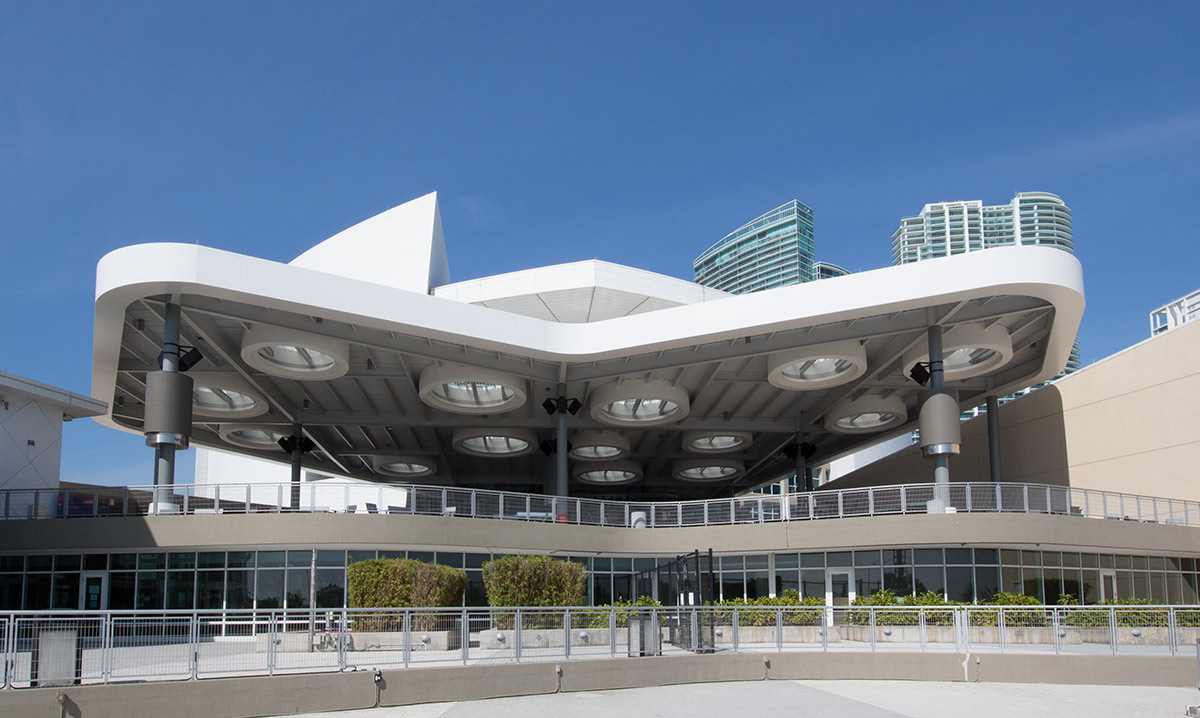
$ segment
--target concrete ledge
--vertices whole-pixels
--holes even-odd
[[[623,660],[604,660],[563,663],[561,690],[565,692],[647,687],[692,683],[763,680],[766,676],[765,654],[728,654],[722,655],[661,656]]]
[[[371,671],[240,678],[0,691],[0,716],[56,715],[93,718],[125,718],[141,706],[170,706],[172,718],[245,718],[367,708],[377,705],[388,706],[546,694],[729,681],[824,679],[904,680],[1128,685],[1194,687],[1196,664],[1194,657],[1080,656],[1063,655],[919,653],[837,653],[757,653],[669,656],[630,659],[557,661],[385,670],[377,687]],[[60,693],[66,698],[61,706],[57,700]]]

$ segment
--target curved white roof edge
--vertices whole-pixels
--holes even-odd
[[[339,233],[308,250],[292,260],[291,265],[421,293],[428,293],[429,289],[449,282],[449,270],[436,194],[435,191],[374,216]]]
[[[444,285],[433,289],[433,295],[466,303],[486,302],[554,291],[597,288],[626,292],[677,304],[692,304],[732,296],[726,292],[689,281],[645,270],[593,259],[511,272]]]
[[[125,311],[130,303],[148,296],[195,294],[487,349],[543,361],[584,362],[734,339],[753,334],[801,328],[953,302],[1005,295],[1032,296],[1053,305],[1056,315],[1040,373],[1017,381],[1022,387],[1052,377],[1066,364],[1084,309],[1082,267],[1073,255],[1048,247],[1008,247],[892,267],[825,280],[587,324],[558,323],[209,248],[183,244],[146,244],[117,249],[98,263],[92,393],[106,394],[115,385]]]

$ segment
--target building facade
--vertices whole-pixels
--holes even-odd
[[[1179,327],[1200,317],[1200,289],[1150,312],[1150,321],[1151,335],[1154,336]]]
[[[812,281],[814,277],[815,252],[813,213],[811,209],[797,200],[793,200],[756,218],[722,238],[693,261],[695,283],[735,294],[741,294]]]

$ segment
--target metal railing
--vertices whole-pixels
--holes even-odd
[[[1175,656],[1200,640],[1200,606],[980,606],[924,607],[719,606],[715,607],[555,608],[451,608],[130,612],[126,611],[20,612],[0,614],[0,671],[4,688],[139,681],[158,681],[342,671],[366,668],[410,668],[493,663],[732,652],[993,652],[1095,655]]]
[[[915,484],[679,502],[621,502],[463,488],[391,484],[372,486],[315,483],[301,484],[182,484],[156,491],[153,486],[106,487],[54,490],[12,490],[0,492],[0,519],[26,519],[228,513],[352,513],[411,514],[535,521],[602,526],[686,527],[924,513],[934,496],[933,484]],[[1200,502],[1039,484],[985,483],[950,483],[945,501],[954,511],[1053,514],[1200,527]]]

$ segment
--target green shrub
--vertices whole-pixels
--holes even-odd
[[[633,602],[618,600],[610,604],[599,605],[594,609],[614,609],[616,628],[624,628],[628,626],[628,617],[638,609],[648,607],[662,607],[661,602],[649,596],[643,595]],[[572,614],[576,623],[576,627],[583,627],[597,629],[607,629],[609,625],[609,610],[590,610]]]
[[[374,559],[351,564],[347,569],[348,606],[352,608],[413,608],[451,606],[460,606],[466,582],[466,572],[460,569],[408,559]],[[357,616],[353,626],[358,630],[402,630],[403,612],[391,615]],[[437,615],[414,615],[413,630],[437,630]]]
[[[797,591],[789,589],[778,597],[761,597],[753,599],[726,599],[714,605],[723,608],[737,608],[739,626],[774,626],[778,618],[777,608],[783,608],[782,617],[784,625],[819,625],[821,613],[818,607],[824,607],[824,599],[820,597],[808,597],[801,600]],[[714,616],[716,622],[728,625],[732,624],[734,611],[717,609]],[[795,607],[803,607],[810,610],[799,610]]]
[[[551,607],[578,606],[583,603],[585,574],[583,566],[578,563],[556,559],[546,556],[508,556],[483,563],[483,577],[489,605],[493,607]],[[522,615],[522,627],[527,628],[553,628],[560,622],[559,613],[547,614],[530,613]],[[500,629],[510,629],[514,626],[513,612],[492,611],[493,624]]]

